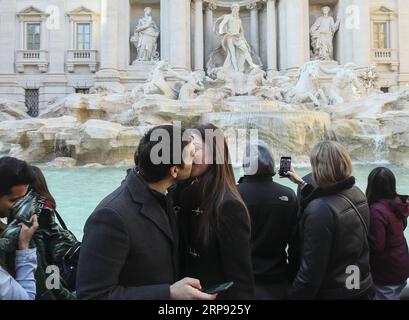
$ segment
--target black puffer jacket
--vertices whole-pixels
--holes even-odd
[[[369,248],[366,229],[369,225],[369,210],[366,198],[360,189],[354,186],[356,180],[352,177],[330,188],[324,189],[307,186],[302,192],[302,211],[300,219],[301,264],[289,294],[289,299],[364,299],[372,286],[372,280],[369,263]],[[359,289],[347,289],[347,279],[352,275],[346,271],[348,266],[358,266],[360,273]],[[338,195],[345,195],[356,207],[360,213],[366,226],[366,228],[354,209],[346,200]]]

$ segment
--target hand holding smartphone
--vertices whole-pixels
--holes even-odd
[[[281,177],[287,177],[286,173],[291,170],[292,160],[292,158],[290,157],[281,157],[280,161],[280,165],[279,174]]]
[[[228,290],[232,285],[233,287],[234,282],[229,282],[225,283],[209,288],[203,290],[204,293],[213,295],[214,294],[224,292]]]

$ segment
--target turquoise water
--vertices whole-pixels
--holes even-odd
[[[58,212],[63,216],[66,223],[79,239],[82,239],[83,227],[87,218],[102,199],[118,187],[126,174],[126,168],[101,168],[97,169],[85,168],[56,169],[50,168],[45,168],[44,171],[51,192],[56,199]],[[409,194],[409,169],[395,166],[387,166],[394,171],[397,178],[398,188],[398,192],[402,194]],[[378,165],[356,165],[353,173],[357,180],[357,185],[363,190],[365,190],[367,177],[370,171]],[[277,179],[278,182],[296,189],[294,184],[290,183],[287,179]],[[305,175],[310,171],[309,168],[300,168],[295,170],[301,175]],[[237,178],[240,174],[240,170],[236,170]]]

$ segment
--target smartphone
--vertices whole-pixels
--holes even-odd
[[[228,282],[210,288],[204,289],[203,292],[207,294],[214,294],[224,292],[228,290],[232,285],[233,287],[234,282]]]
[[[292,158],[290,157],[281,157],[280,164],[279,175],[283,177],[287,176],[284,174],[291,170],[291,164]]]

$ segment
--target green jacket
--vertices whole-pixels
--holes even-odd
[[[75,299],[75,294],[69,291],[64,280],[61,276],[59,289],[47,289],[46,283],[47,277],[56,276],[52,272],[46,273],[48,266],[60,266],[63,256],[72,246],[78,242],[74,235],[70,232],[61,228],[55,219],[55,209],[52,203],[47,199],[32,192],[30,192],[12,208],[8,224],[2,233],[0,239],[0,256],[6,263],[7,268],[10,274],[14,275],[14,269],[15,252],[18,247],[18,241],[20,230],[18,224],[24,221],[28,222],[33,214],[38,214],[39,227],[34,235],[30,245],[31,248],[37,248],[38,266],[35,274],[37,291],[36,300],[64,300]],[[55,282],[51,280],[51,285]]]

